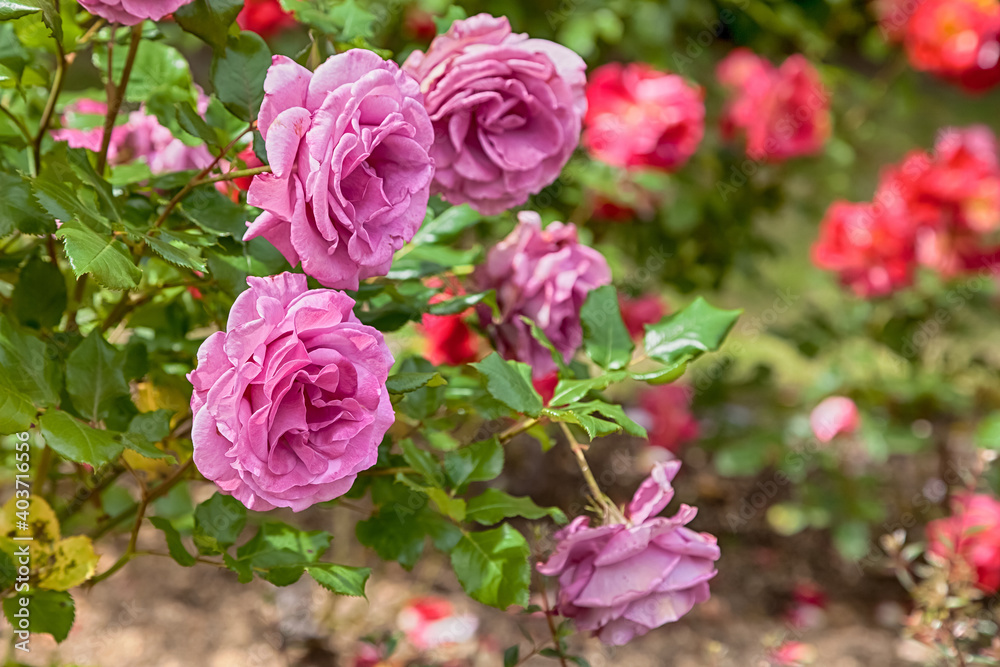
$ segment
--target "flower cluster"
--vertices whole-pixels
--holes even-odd
[[[777,67],[743,47],[730,53],[717,67],[716,73],[720,82],[734,93],[725,110],[722,125],[723,134],[729,138],[741,133],[745,135],[747,155],[756,160],[779,162],[794,157],[815,154],[822,149],[831,132],[829,104],[830,97],[814,67],[802,55],[792,55]]]
[[[151,114],[142,108],[130,113],[126,122],[115,126],[112,130],[108,152],[108,164],[121,165],[137,162],[145,163],[153,174],[158,174],[204,168],[213,162],[213,157],[204,144],[189,146],[176,137]],[[84,148],[97,152],[101,147],[103,132],[102,122],[107,110],[106,103],[82,98],[66,106],[63,113],[64,128],[53,131],[52,135],[58,141],[66,141],[72,148]],[[199,107],[203,114],[208,100],[202,97]],[[88,116],[95,120],[86,124]],[[79,125],[86,125],[88,129],[80,129]]]
[[[813,261],[821,268],[838,272],[842,283],[850,287],[860,296],[884,295],[910,284],[917,266],[929,267],[946,278],[982,267],[998,249],[989,240],[990,234],[1000,229],[1000,168],[995,137],[984,125],[964,129],[949,128],[940,133],[933,155],[920,150],[911,153],[901,163],[884,171],[872,203],[834,202],[821,225],[820,237],[813,249]]]
[[[588,107],[585,122],[584,145],[595,158],[615,166],[628,168],[649,167],[672,171],[683,165],[696,150],[703,137],[705,111],[702,88],[689,84],[681,75],[659,72],[647,65],[639,63],[625,65],[610,63],[595,70],[589,79],[586,91]]]
[[[448,32],[435,38],[427,52],[413,51],[402,67],[418,81],[434,128],[435,140],[431,153],[436,168],[433,191],[454,204],[468,203],[483,214],[495,214],[526,202],[528,198],[555,180],[578,144],[584,110],[585,64],[581,58],[564,46],[512,32],[507,19],[481,14],[453,23]]]
[[[951,562],[959,561],[969,568],[977,586],[988,594],[993,594],[1000,590],[1000,501],[989,495],[965,493],[953,499],[952,516],[930,522],[927,527],[928,552]]]
[[[304,275],[287,273],[267,278],[248,278],[249,287],[233,303],[226,330],[211,334],[198,351],[198,367],[188,375],[194,391],[192,396],[194,460],[200,472],[249,508],[259,511],[285,506],[297,511],[347,493],[359,472],[376,464],[378,446],[395,417],[385,382],[394,360],[378,330],[360,323],[352,310],[355,302],[343,293],[329,289],[308,290]]]
[[[509,236],[490,250],[484,264],[476,269],[473,280],[479,290],[495,289],[500,316],[497,320],[488,306],[479,306],[480,322],[489,333],[501,355],[530,364],[536,378],[557,370],[550,351],[532,335],[530,326],[521,318],[526,317],[538,325],[567,363],[582,344],[583,334],[579,311],[589,291],[611,282],[611,273],[606,261],[599,252],[579,243],[575,225],[553,222],[543,229],[538,213],[525,211],[518,214],[519,223]]]
[[[911,66],[918,70],[926,71],[955,82],[967,90],[977,91],[989,88],[1000,82],[1000,3],[995,0],[924,0],[912,6],[909,16],[899,4],[883,3],[880,19],[883,26],[891,26],[885,32],[889,38],[903,40]]]
[[[542,575],[558,577],[560,586],[556,608],[561,615],[574,619],[579,630],[592,631],[605,643],[619,646],[658,627],[677,620],[709,597],[709,580],[717,574],[713,564],[721,555],[714,536],[689,530],[686,526],[696,516],[697,510],[684,504],[673,518],[656,517],[674,497],[672,482],[680,468],[680,461],[657,464],[636,492],[626,511],[625,522],[591,527],[587,516],[579,517],[555,535],[557,546],[549,560],[536,566]]]

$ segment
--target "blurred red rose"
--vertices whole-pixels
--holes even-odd
[[[954,498],[952,502],[952,516],[930,522],[927,527],[928,552],[946,559],[960,558],[974,570],[978,587],[988,594],[996,593],[1000,588],[1000,501],[989,495],[966,493]]]
[[[443,645],[465,642],[475,637],[479,622],[476,616],[469,614],[458,614],[449,600],[442,598],[429,596],[411,600],[397,615],[397,624],[412,644],[421,651]]]
[[[542,398],[544,403],[548,405],[554,395],[559,379],[557,372],[552,372],[537,378],[533,377],[532,382],[533,386]]]
[[[433,315],[426,313],[422,315],[421,323],[417,328],[424,336],[426,340],[424,353],[426,358],[433,364],[461,365],[475,361],[479,358],[479,354],[481,337],[466,323],[466,318],[474,312],[470,307],[461,313],[446,315]],[[443,302],[465,293],[464,289],[455,280],[448,286],[440,278],[434,278],[427,281],[429,287],[445,287],[442,291],[429,299],[431,304]]]
[[[639,404],[640,411],[633,416],[648,430],[648,441],[651,446],[658,447],[677,453],[683,445],[696,439],[699,433],[698,423],[690,411],[691,403],[690,390],[676,383],[649,388],[640,395]]]
[[[922,0],[874,0],[871,4],[872,9],[878,21],[880,30],[884,39],[891,42],[901,42],[905,38],[907,25],[911,17]]]
[[[619,296],[619,302],[623,321],[633,339],[641,339],[645,333],[645,325],[659,322],[669,311],[668,306],[661,297],[655,294],[648,294],[633,298],[623,295]]]
[[[815,436],[820,442],[827,443],[831,441],[839,434],[850,434],[858,428],[860,421],[858,409],[855,403],[849,398],[841,396],[830,396],[819,403],[812,411],[810,415],[810,425]]]
[[[753,159],[775,162],[819,152],[830,135],[831,129],[828,92],[823,85],[815,68],[801,55],[792,55],[776,68],[768,61],[743,48],[737,48],[718,64],[716,72],[719,81],[734,93],[724,112],[722,127],[723,135],[730,138],[739,133],[745,134],[747,155]]]
[[[968,90],[985,90],[1000,81],[1000,4],[994,0],[926,0],[916,8],[906,26],[905,45],[910,62],[915,69],[926,71],[954,80]]]
[[[650,167],[672,171],[683,165],[695,151],[704,134],[704,114],[703,91],[700,87],[690,84],[680,75],[661,72],[643,63],[620,64],[611,62],[592,71],[586,91],[588,105],[582,142],[595,158],[617,167]]]
[[[242,161],[248,169],[263,166],[263,162],[258,159],[254,151],[252,146],[249,146],[238,154],[238,159]],[[248,191],[253,178],[252,176],[248,176],[233,179],[232,182],[239,190]]]
[[[266,38],[271,36],[294,24],[295,21],[291,14],[285,11],[278,0],[246,0],[244,7],[237,17],[237,23],[241,29],[255,32]]]
[[[437,32],[433,14],[421,8],[411,5],[406,9],[403,21],[403,29],[405,34],[414,39],[421,41],[430,41],[436,36]]]

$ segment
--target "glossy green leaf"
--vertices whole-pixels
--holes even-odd
[[[622,320],[616,288],[611,285],[605,285],[589,293],[580,311],[580,316],[583,329],[583,341],[586,352],[595,363],[604,368],[615,370],[625,367],[631,359],[634,344],[630,335]]]
[[[465,533],[451,552],[451,561],[458,579],[466,593],[479,602],[502,609],[514,604],[524,606],[528,605],[531,574],[528,559],[530,551],[525,538],[507,523],[498,528],[474,533]]]
[[[531,370],[528,365],[520,362],[503,360],[495,351],[480,362],[472,364],[486,380],[487,391],[495,398],[517,412],[536,417],[540,414],[543,406],[542,398],[534,388],[531,381]]]
[[[114,433],[106,430],[93,428],[62,411],[50,410],[40,417],[41,433],[49,447],[68,460],[88,464],[96,469],[118,457],[123,449],[122,443],[117,440]]]

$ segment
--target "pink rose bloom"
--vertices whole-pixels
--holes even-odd
[[[676,621],[710,596],[708,581],[717,574],[713,563],[721,556],[714,536],[693,531],[685,527],[696,515],[696,509],[683,504],[673,518],[656,517],[675,495],[671,483],[680,468],[679,460],[656,464],[650,477],[642,483],[626,510],[627,523],[589,527],[589,517],[580,516],[555,535],[558,545],[548,561],[536,566],[541,574],[560,578],[556,609],[557,613],[575,620],[578,630],[594,632],[606,644],[622,645],[664,624]]]
[[[795,641],[786,641],[776,648],[769,652],[768,659],[770,664],[774,667],[803,667],[814,663],[818,656],[816,649],[811,645]]]
[[[499,353],[506,358],[522,361],[532,366],[534,377],[539,378],[557,369],[550,351],[532,336],[529,325],[522,321],[522,316],[528,317],[541,328],[567,363],[582,343],[583,335],[580,319],[580,309],[589,292],[611,282],[611,272],[604,258],[596,249],[579,244],[575,225],[555,222],[542,229],[540,216],[535,212],[523,211],[518,214],[519,224],[506,238],[490,250],[483,265],[477,268],[471,279],[479,290],[495,289],[501,318],[494,321],[491,308],[482,305],[478,307],[481,323],[493,339]]]
[[[402,67],[419,81],[434,128],[435,140],[431,153],[436,169],[433,190],[454,204],[467,203],[483,214],[496,214],[526,202],[528,198],[555,180],[577,146],[586,102],[584,95],[586,63],[566,47],[522,34],[512,34],[507,18],[481,14],[454,22],[446,34],[435,37],[426,53],[418,50],[411,53]]]
[[[667,384],[649,388],[643,391],[639,400],[639,410],[632,416],[647,429],[649,445],[665,449],[673,453],[679,452],[683,445],[696,439],[699,434],[699,425],[691,411],[691,390],[681,385]]]
[[[199,347],[197,368],[188,375],[194,389],[192,397],[194,462],[201,473],[250,509],[260,511],[287,506],[296,512],[348,492],[359,472],[376,464],[378,446],[395,416],[385,384],[393,358],[379,331],[360,323],[352,311],[354,301],[341,292],[326,289],[308,290],[305,275],[285,273],[265,278],[248,277],[249,289],[238,296],[232,307],[226,330],[214,333]]]
[[[643,338],[645,334],[645,325],[659,322],[669,311],[668,306],[660,296],[655,294],[648,294],[636,297],[619,296],[619,303],[623,321],[632,338],[637,340]]]
[[[851,399],[841,396],[831,396],[820,402],[813,410],[810,415],[810,425],[815,436],[820,442],[827,443],[833,440],[838,434],[848,434],[854,432],[860,424],[859,413],[856,405]]]
[[[990,596],[1000,590],[1000,501],[989,495],[964,493],[955,497],[952,502],[952,516],[930,522],[927,527],[928,551],[947,560],[961,559],[972,569],[977,586]]]
[[[812,260],[817,267],[837,272],[841,283],[851,288],[858,296],[869,297],[886,295],[912,282],[915,265],[914,239],[908,219],[879,204],[860,204],[838,201],[831,205],[820,225],[820,235],[812,250]]]
[[[105,19],[111,23],[117,23],[128,26],[135,25],[146,19],[157,21],[172,13],[193,0],[80,0],[80,4],[90,13]]]
[[[367,50],[355,49],[330,57],[312,73],[285,56],[274,56],[264,84],[265,95],[257,122],[265,143],[272,173],[256,175],[249,189],[247,202],[265,210],[250,226],[243,240],[262,236],[271,242],[294,267],[301,262],[304,271],[328,287],[358,289],[360,279],[387,274],[394,252],[410,240],[424,219],[434,167],[428,154],[434,136],[418,85],[394,64]]]
[[[633,63],[623,66],[618,63],[610,63],[595,70],[591,75],[586,90],[588,107],[585,122],[584,144],[595,158],[617,167],[650,167],[671,171],[678,169],[693,155],[704,134],[704,92],[700,87],[689,84],[681,75],[660,72],[643,63]]]
[[[112,130],[108,153],[108,163],[113,166],[144,162],[154,175],[178,171],[202,169],[211,164],[214,158],[205,145],[189,146],[174,136],[169,129],[160,124],[156,117],[141,108],[130,113],[126,122],[115,126]],[[106,103],[92,100],[79,100],[67,105],[63,113],[64,124],[71,126],[52,131],[53,138],[58,141],[66,141],[72,148],[83,148],[96,152],[100,150],[103,132],[103,118],[107,111]],[[84,124],[83,116],[93,116],[91,127],[82,130],[74,126]],[[198,105],[203,114],[208,102],[207,98],[203,98],[203,103]]]
[[[824,87],[815,68],[801,55],[792,55],[777,68],[747,49],[739,48],[729,54],[717,67],[717,77],[722,84],[733,92],[734,96],[725,109],[722,124],[723,134],[729,137],[741,132],[745,134],[747,154],[753,159],[778,162],[794,157],[815,154],[822,149],[831,132],[829,93]]]

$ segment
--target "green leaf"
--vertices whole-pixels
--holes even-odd
[[[129,84],[126,89],[125,99],[129,102],[144,102],[160,87],[188,92],[192,86],[191,72],[187,61],[179,51],[163,42],[143,39],[138,47]],[[120,81],[128,50],[120,46],[113,49],[112,75],[116,81]],[[107,71],[107,48],[94,48],[93,63],[104,79]]]
[[[975,440],[977,447],[985,449],[1000,450],[1000,412],[996,412],[984,419],[979,425],[976,431]]]
[[[404,457],[409,465],[422,475],[428,482],[437,487],[443,487],[444,483],[444,475],[440,465],[433,455],[429,452],[418,448],[411,439],[404,439],[400,444]]]
[[[129,387],[124,377],[123,368],[124,354],[104,340],[99,328],[96,328],[86,337],[68,357],[66,368],[66,380],[67,390],[78,412],[92,421],[98,421],[107,417],[110,413],[114,402],[120,397],[129,395]]]
[[[146,235],[142,237],[152,250],[169,262],[178,266],[204,272],[206,264],[198,249],[178,240],[170,232],[159,231],[158,236]]]
[[[658,323],[646,326],[645,347],[647,355],[668,365],[672,365],[688,356],[692,358],[709,351],[717,350],[728,333],[742,312],[741,310],[724,310],[713,307],[699,296],[694,302],[684,309],[666,317]]]
[[[163,450],[156,447],[155,443],[162,441],[170,432],[170,418],[172,414],[171,410],[161,409],[155,411],[137,414],[130,422],[127,431],[121,434],[121,441],[125,447],[151,459],[167,460],[172,463],[176,463],[175,457]]]
[[[183,215],[206,231],[216,234],[231,236],[240,241],[247,230],[247,217],[245,208],[224,196],[213,188],[201,187],[194,191],[182,201],[178,208]]]
[[[464,8],[458,5],[450,5],[443,16],[434,18],[434,22],[438,33],[442,33],[447,32],[450,27],[455,21],[463,19],[468,16]]]
[[[592,391],[600,391],[610,386],[611,384],[625,380],[629,375],[626,371],[620,370],[606,373],[592,378],[582,379],[560,379],[556,387],[552,398],[549,403],[550,406],[557,407],[578,401]]]
[[[412,392],[426,386],[434,387],[446,385],[448,381],[436,372],[406,372],[404,373],[398,373],[389,377],[386,383],[387,390],[392,394],[402,394]]]
[[[427,312],[434,315],[450,315],[462,313],[470,307],[476,304],[484,301],[493,308],[495,305],[495,292],[492,290],[485,292],[466,294],[449,299],[445,301],[441,301],[430,305]]]
[[[224,49],[217,52],[212,65],[211,79],[217,96],[230,111],[239,118],[248,122],[256,117],[264,95],[263,86],[267,70],[271,63],[271,54],[267,45],[261,37],[253,32],[244,31],[237,37],[230,37]]]
[[[628,416],[620,405],[612,404],[602,401],[595,400],[590,402],[572,404],[566,407],[573,412],[587,414],[600,414],[614,422],[630,435],[643,438],[647,436],[646,430]]]
[[[634,346],[631,337],[622,320],[616,288],[611,285],[605,285],[589,293],[580,311],[580,316],[583,329],[583,341],[588,356],[601,367],[613,370],[624,368],[630,362]]]
[[[41,11],[41,7],[37,4],[28,0],[0,0],[0,21],[6,21],[15,19],[37,12]]]
[[[0,376],[0,433],[8,434],[26,431],[34,421],[37,411],[31,399],[13,388],[4,377]]]
[[[21,628],[19,613],[28,619],[27,631],[34,633],[48,633],[59,643],[66,639],[75,619],[75,605],[72,597],[68,592],[37,589],[30,594],[18,594],[3,600],[4,614],[13,627]],[[26,598],[29,604],[23,608],[20,603]]]
[[[193,538],[198,551],[203,554],[219,554],[235,543],[246,523],[247,513],[245,506],[238,500],[231,496],[215,493],[212,497],[195,508]]]
[[[64,240],[66,253],[77,278],[90,272],[101,285],[114,290],[126,290],[137,286],[142,274],[140,270],[133,262],[126,247],[122,242],[109,237],[103,237],[86,226],[74,220],[64,223],[55,234]]]
[[[421,524],[413,520],[414,510],[405,505],[395,505],[379,507],[378,512],[368,519],[357,522],[355,529],[356,537],[361,544],[373,549],[382,560],[399,562],[401,566],[408,570],[413,568],[423,551],[426,537],[426,532]]]
[[[467,508],[464,499],[451,497],[445,490],[438,488],[428,488],[424,490],[437,509],[440,513],[448,517],[457,523],[463,522],[466,517]]]
[[[88,464],[96,469],[119,456],[123,449],[122,443],[115,439],[113,432],[93,428],[62,411],[50,410],[40,418],[41,432],[47,445],[68,460]]]
[[[55,232],[55,221],[53,216],[48,216],[38,205],[36,201],[32,196],[30,183],[18,175],[4,172],[0,172],[0,236],[6,236],[15,230],[34,235],[49,234]]]
[[[447,453],[444,460],[444,467],[448,477],[455,487],[459,487],[470,482],[491,480],[498,476],[502,471],[504,460],[504,450],[498,438],[493,438],[489,440],[480,441]]]
[[[230,27],[244,6],[244,2],[240,0],[195,0],[189,4],[183,6],[174,12],[174,17],[178,24],[186,31],[197,36],[215,48],[224,48]]]
[[[182,542],[180,534],[170,521],[163,517],[153,516],[148,518],[153,526],[163,532],[166,540],[169,554],[180,565],[186,567],[194,566],[197,562],[196,557],[190,554],[185,547]]]
[[[364,567],[355,567],[323,562],[306,566],[306,570],[318,584],[334,593],[351,596],[365,597],[365,585],[371,573],[371,569]]]
[[[74,174],[91,188],[96,193],[101,215],[114,221],[121,222],[122,218],[120,205],[114,194],[111,186],[104,178],[97,174],[90,162],[87,151],[81,148],[73,148],[66,151],[66,159]]]
[[[280,522],[269,522],[261,525],[258,531],[252,539],[238,548],[234,570],[246,567],[256,572],[264,579],[278,586],[290,585],[300,578],[306,566],[317,561],[329,546],[331,535],[324,531],[303,531]]]
[[[463,231],[481,221],[483,216],[474,210],[467,204],[452,206],[433,219],[425,221],[413,237],[411,243],[417,245],[447,243],[459,236]]]
[[[451,561],[456,574],[464,590],[474,599],[484,604],[504,609],[513,604],[524,606],[528,605],[531,573],[528,561],[529,547],[523,536],[507,523],[498,528],[477,533],[465,533],[451,553]]]
[[[69,153],[64,144],[58,144],[56,150],[49,154],[40,174],[31,180],[31,186],[38,204],[53,218],[61,220],[64,226],[74,220],[82,223],[91,229],[111,230],[110,222],[100,214],[96,192],[82,182],[69,162]]]
[[[486,387],[489,394],[517,412],[536,417],[540,414],[543,407],[542,399],[533,386],[531,380],[531,368],[526,364],[514,361],[505,361],[495,351],[480,362],[471,364],[486,378]]]
[[[368,11],[354,0],[340,0],[328,12],[329,17],[339,28],[338,41],[345,42],[350,42],[359,38],[371,38],[374,34],[372,28],[376,16]]]
[[[518,645],[514,645],[507,648],[504,653],[503,662],[503,667],[514,667],[518,664],[520,655],[519,647]]]
[[[46,406],[58,403],[62,381],[60,365],[51,350],[38,338],[23,332],[12,324],[6,317],[0,317],[0,375],[5,379],[5,383],[15,391],[25,395],[37,405]]]
[[[176,116],[179,126],[185,131],[194,136],[199,138],[210,146],[218,143],[219,139],[217,132],[211,127],[190,102],[181,102],[176,105]],[[206,0],[196,0],[203,3]]]
[[[32,257],[20,271],[19,279],[12,296],[12,309],[22,324],[35,328],[51,328],[58,324],[67,305],[67,292],[65,280],[59,268],[51,262],[44,261],[37,257]]]
[[[507,518],[518,516],[530,519],[539,519],[549,515],[556,523],[562,524],[567,521],[565,514],[558,508],[554,507],[544,508],[537,505],[529,497],[514,497],[498,489],[488,488],[480,495],[467,501],[467,508],[466,519],[485,525],[494,525]]]

